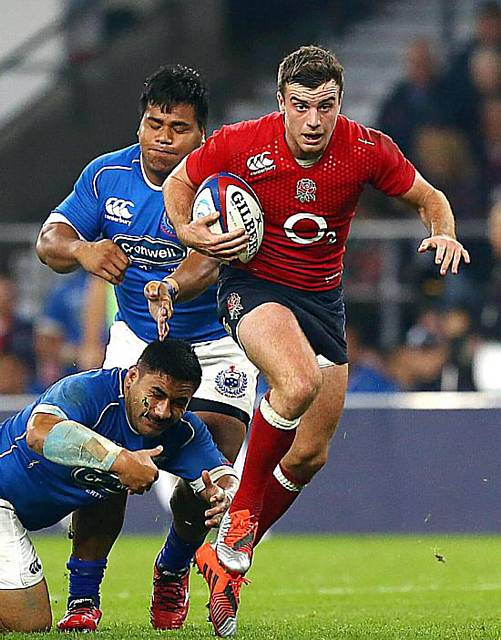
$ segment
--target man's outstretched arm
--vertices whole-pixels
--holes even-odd
[[[440,266],[440,274],[445,276],[450,267],[452,274],[457,274],[461,260],[467,264],[471,263],[468,252],[456,238],[454,214],[445,195],[425,180],[417,171],[412,187],[400,199],[415,208],[428,231],[430,235],[422,241],[417,252],[435,251],[435,263]]]
[[[159,446],[150,450],[130,451],[117,445],[107,438],[95,432],[84,425],[73,420],[63,419],[53,414],[39,412],[32,415],[28,422],[26,441],[29,448],[50,461],[65,466],[81,466],[115,473],[123,485],[132,493],[142,493],[148,490],[158,477],[158,470],[152,459],[163,451],[163,447]]]
[[[36,242],[36,252],[42,262],[58,273],[65,273],[73,271],[80,266],[86,271],[99,277],[115,285],[120,283],[129,264],[129,260],[120,247],[107,238],[93,242],[82,239],[71,225],[61,222],[48,222],[43,225]]]

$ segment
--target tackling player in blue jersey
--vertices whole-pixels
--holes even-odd
[[[203,142],[208,110],[206,89],[196,71],[179,65],[161,68],[146,81],[141,100],[141,118],[138,131],[138,144],[98,157],[85,168],[68,197],[54,209],[42,228],[36,249],[42,261],[58,272],[67,272],[79,267],[115,285],[118,313],[112,328],[103,367],[130,366],[148,341],[165,334],[165,324],[159,313],[178,294],[175,313],[169,323],[171,337],[186,339],[193,344],[202,367],[202,382],[189,405],[206,423],[221,451],[233,462],[240,448],[253,407],[257,371],[217,321],[215,287],[190,301],[217,277],[216,262],[196,253],[189,254],[177,238],[163,205],[161,186],[167,175],[185,156]],[[154,627],[161,629],[181,628],[187,615],[189,561],[206,534],[198,503],[183,483],[178,483],[172,499],[178,513],[187,514],[175,520],[166,543],[155,563],[151,620]],[[99,587],[109,551],[121,528],[124,509],[124,498],[120,496],[104,509],[80,509],[73,517],[73,552],[68,565],[70,572],[69,610],[75,601],[87,598],[87,615],[72,616],[71,612],[60,622],[60,628],[94,629],[99,615]],[[181,559],[175,572],[164,570],[172,554]],[[180,537],[191,542],[183,547]]]
[[[0,630],[25,631],[45,630],[51,627],[51,610],[41,562],[26,532],[48,527],[78,507],[102,501],[112,494],[141,493],[148,490],[158,477],[158,466],[181,477],[193,493],[203,499],[206,524],[215,527],[228,506],[238,483],[233,469],[216,447],[204,423],[194,414],[184,411],[201,381],[201,368],[192,347],[183,340],[154,341],[144,350],[137,363],[128,369],[95,370],[69,376],[54,384],[36,401],[0,425]]]

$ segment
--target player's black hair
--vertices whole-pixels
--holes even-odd
[[[197,70],[183,65],[176,65],[166,65],[161,67],[146,79],[140,99],[140,114],[141,118],[149,104],[159,106],[164,112],[168,112],[174,107],[181,104],[192,105],[200,129],[206,129],[208,116],[208,92],[206,84]]]
[[[331,80],[334,80],[342,92],[344,84],[344,72],[343,67],[332,52],[322,47],[314,45],[303,46],[286,56],[279,65],[278,74],[278,89],[284,96],[286,84],[295,83],[314,89]]]
[[[162,341],[157,340],[149,344],[142,353],[138,361],[137,366],[142,373],[146,371],[165,374],[170,376],[174,379],[192,383],[198,387],[201,381],[202,375],[201,367],[198,359],[191,345],[185,341],[166,338]]]

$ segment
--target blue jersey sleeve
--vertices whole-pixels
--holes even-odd
[[[190,441],[180,448],[169,459],[164,469],[185,480],[191,485],[196,493],[204,488],[201,476],[203,470],[211,471],[223,468],[221,473],[217,473],[216,477],[223,475],[226,468],[230,474],[235,475],[232,467],[216,446],[208,429],[203,421],[192,413],[185,417],[193,428],[194,434]]]
[[[61,213],[82,236],[88,241],[92,241],[99,237],[101,233],[101,221],[99,197],[97,189],[97,182],[102,164],[99,158],[90,163],[83,171],[76,182],[72,191],[61,204],[59,204],[53,211]]]
[[[34,408],[34,412],[51,413],[65,419],[73,420],[80,423],[89,428],[95,428],[106,407],[110,405],[112,400],[109,393],[109,387],[101,378],[99,370],[68,376],[59,381],[43,394],[38,405]]]

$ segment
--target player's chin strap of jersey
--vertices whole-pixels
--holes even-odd
[[[45,458],[52,462],[66,466],[80,466],[107,471],[111,468],[122,448],[103,436],[75,421],[69,420],[63,420],[52,427],[46,436],[43,446],[43,454]]]

